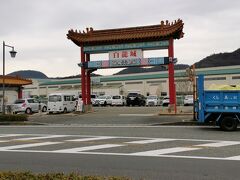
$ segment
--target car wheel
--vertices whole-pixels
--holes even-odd
[[[45,105],[42,109],[42,112],[46,112],[47,111],[47,107]]]
[[[31,114],[32,112],[33,111],[29,108],[27,108],[25,112],[27,114]]]

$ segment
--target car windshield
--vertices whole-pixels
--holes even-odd
[[[99,96],[98,99],[106,99],[106,96]]]
[[[56,102],[61,101],[61,96],[59,95],[52,95],[50,96],[49,97],[49,102]]]
[[[184,97],[186,98],[184,99],[193,99],[193,95],[188,95]]]
[[[25,100],[17,100],[13,103],[16,104],[21,104],[25,102]]]
[[[148,96],[147,99],[157,99],[157,96]]]
[[[113,96],[112,99],[121,99],[121,96]]]
[[[138,95],[138,93],[129,93],[128,96],[134,96],[134,97]]]
[[[91,95],[91,98],[96,98],[98,96],[94,95]]]

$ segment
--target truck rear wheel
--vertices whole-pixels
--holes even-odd
[[[235,131],[237,129],[238,123],[236,119],[232,117],[226,116],[228,117],[224,117],[221,121],[220,124],[220,128],[225,131]]]

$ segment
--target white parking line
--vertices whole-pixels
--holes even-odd
[[[199,150],[202,148],[198,148],[182,147],[176,147],[174,148],[170,148],[162,149],[147,151],[132,153],[131,154],[131,155],[142,156],[156,156],[161,155],[175,153],[188,151]]]
[[[105,136],[101,136],[99,137],[93,137],[87,138],[77,139],[67,140],[65,141],[76,142],[83,142],[90,141],[103,140],[116,138],[117,137]]]
[[[76,153],[84,151],[88,151],[93,150],[103,149],[117,147],[123,146],[125,145],[111,144],[105,144],[101,145],[97,145],[89,146],[74,148],[69,149],[65,149],[53,151],[51,152],[60,153]]]
[[[26,148],[33,147],[44,146],[48,145],[59,144],[63,142],[43,142],[41,143],[36,143],[26,144],[18,145],[8,146],[0,147],[0,151],[4,151],[17,149]]]
[[[161,138],[156,138],[158,139],[152,139],[144,140],[140,140],[127,142],[125,143],[132,144],[147,144],[152,143],[163,142],[174,141],[178,139]]]
[[[240,144],[240,142],[238,141],[223,141],[219,142],[209,143],[196,145],[194,146],[201,147],[222,147],[227,146],[236,145]]]
[[[38,140],[42,139],[57,138],[64,137],[68,137],[68,135],[48,135],[48,136],[34,137],[25,138],[21,138],[13,139],[14,140],[22,141],[29,140]]]

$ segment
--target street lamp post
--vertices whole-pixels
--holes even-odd
[[[2,79],[3,77],[3,82],[2,89],[3,87],[2,91],[3,95],[2,96],[2,114],[5,114],[5,47],[9,47],[13,49],[10,51],[9,51],[12,58],[13,58],[15,57],[17,52],[14,50],[14,47],[6,44],[5,43],[3,40],[3,74]]]

